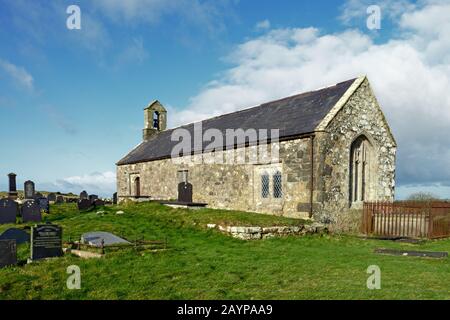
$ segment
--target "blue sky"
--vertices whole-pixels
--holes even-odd
[[[399,144],[397,185],[399,198],[417,190],[428,190],[450,199],[450,153],[448,146],[450,115],[450,98],[447,90],[450,79],[449,32],[445,30],[450,18],[450,1],[378,1],[382,11],[382,29],[370,30],[366,28],[367,7],[377,1],[351,0],[293,1],[272,1],[128,0],[56,1],[0,0],[0,106],[2,149],[0,156],[0,190],[7,190],[7,172],[17,172],[19,187],[27,179],[35,180],[38,189],[79,192],[83,188],[106,196],[114,191],[115,162],[141,141],[144,108],[152,99],[159,99],[169,110],[169,125],[173,126],[244,108],[274,98],[335,83],[362,74],[367,74],[390,122]],[[68,30],[66,8],[74,3],[81,8],[81,30]],[[439,32],[433,31],[437,22],[443,25]]]

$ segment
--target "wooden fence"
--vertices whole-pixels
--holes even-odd
[[[364,202],[363,215],[361,227],[364,234],[369,235],[392,237],[427,238],[433,239],[437,238],[450,237],[450,202],[422,202],[401,201],[397,202]]]

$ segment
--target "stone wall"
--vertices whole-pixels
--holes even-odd
[[[339,214],[345,214],[350,205],[350,196],[349,192],[350,184],[350,151],[353,141],[362,135],[366,136],[373,146],[375,157],[375,163],[370,173],[373,180],[371,199],[365,200],[394,200],[396,144],[376,99],[366,79],[351,97],[347,103],[330,123],[324,132],[316,132],[315,155],[316,166],[314,218],[319,221],[328,222],[334,221]],[[357,203],[352,206],[361,206],[363,203]]]
[[[256,226],[252,227],[229,226],[225,227],[220,225],[212,224],[208,224],[207,227],[211,229],[216,229],[222,232],[230,235],[235,238],[243,240],[256,240],[290,236],[302,236],[306,235],[328,233],[327,227],[322,224],[318,223],[313,223],[311,224],[307,224],[296,226],[284,226],[262,227]]]
[[[185,164],[168,159],[121,166],[117,166],[117,186],[119,202],[134,194],[133,185],[133,180],[139,176],[142,196],[149,196],[153,199],[164,200],[177,199],[177,188],[179,181],[177,173],[182,170],[188,170],[188,180],[193,186],[193,202],[207,203],[209,207],[216,208],[267,213],[292,217],[305,218],[309,217],[309,206],[304,204],[309,203],[310,159],[310,139],[297,139],[293,140],[280,142],[279,155],[281,162],[268,165],[263,163],[251,164],[211,164],[205,163],[197,164],[200,155],[185,157]],[[272,198],[262,199],[260,195],[260,172],[265,171],[272,172],[277,169],[282,173],[283,187],[283,196],[280,200]],[[249,152],[258,147],[245,147],[247,160]],[[231,151],[216,152],[216,157]]]

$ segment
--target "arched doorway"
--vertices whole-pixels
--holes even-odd
[[[356,203],[361,203],[364,201],[374,200],[375,196],[374,184],[376,180],[376,175],[375,156],[372,144],[365,135],[361,135],[352,143],[350,153],[350,166],[349,170],[350,174],[349,189],[349,198],[350,206]]]
[[[140,197],[140,178],[138,177],[136,177],[134,181],[134,185],[135,195],[133,195],[137,198]]]

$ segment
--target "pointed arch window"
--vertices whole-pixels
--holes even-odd
[[[350,197],[349,195],[350,204],[370,200],[373,196],[374,191],[372,183],[373,184],[375,180],[374,154],[372,145],[366,137],[362,135],[353,142],[351,146],[350,173],[350,181],[349,185]]]

